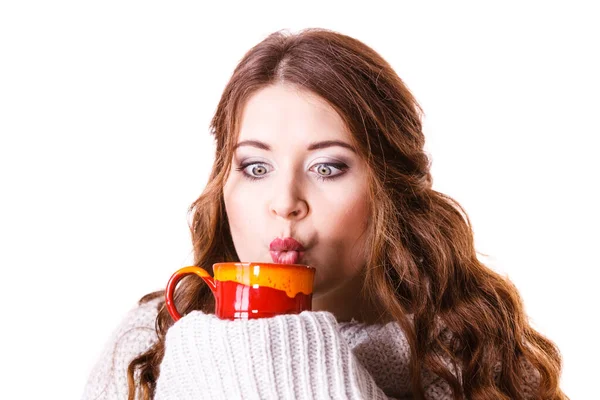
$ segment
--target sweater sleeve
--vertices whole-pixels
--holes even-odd
[[[129,312],[113,333],[100,357],[97,361],[91,372],[84,390],[82,400],[106,400],[127,399],[128,395],[127,369],[131,360],[147,350],[157,339],[154,324],[157,313],[157,307],[158,301],[154,300],[136,307]]]
[[[221,320],[214,316],[195,311],[184,317],[170,328],[167,334],[165,351],[156,388],[155,399],[226,399],[230,398],[243,399],[389,399],[357,359],[341,335],[335,317],[327,312],[306,312],[296,315],[285,315],[263,319],[229,321]]]

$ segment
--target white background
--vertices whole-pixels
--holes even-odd
[[[474,3],[429,3],[390,5],[372,0],[358,4],[302,1],[210,6],[196,2],[117,1],[53,2],[4,1],[0,7],[0,293],[2,304],[0,398],[79,398],[91,368],[114,327],[144,293],[163,288],[171,272],[192,260],[186,208],[201,194],[213,159],[213,144],[207,128],[225,84],[243,53],[274,30],[325,27],[353,36],[374,48],[390,62],[424,107],[427,148],[433,160],[434,187],[458,199],[473,221],[478,251],[488,254],[487,264],[511,278],[520,291],[533,325],[557,343],[564,357],[563,390],[574,399],[595,398],[598,379],[598,281],[598,175],[600,80],[598,13],[589,4],[572,2],[483,5]]]

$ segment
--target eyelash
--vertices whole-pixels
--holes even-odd
[[[331,181],[336,179],[344,175],[344,173],[348,168],[347,164],[339,163],[319,163],[314,166],[324,166],[333,167],[341,171],[340,173],[336,175],[331,177],[327,177],[316,173],[318,180],[325,181]],[[253,165],[263,165],[266,163],[258,162],[251,162],[249,163],[242,164],[236,168],[236,170],[242,172],[243,176],[251,181],[255,181],[264,179],[260,177],[256,177],[245,172],[246,168]]]

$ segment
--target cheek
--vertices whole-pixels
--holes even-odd
[[[370,210],[366,195],[359,195],[353,194],[352,196],[346,195],[337,197],[338,201],[324,209],[320,213],[322,217],[318,224],[321,231],[325,237],[336,238],[341,241],[347,246],[353,246],[352,241],[361,236],[365,229],[368,219]]]
[[[231,229],[234,230],[240,229],[243,225],[244,217],[248,212],[247,204],[245,204],[244,197],[238,188],[234,186],[230,186],[224,188],[224,196],[225,206]]]
[[[253,246],[251,242],[255,236],[257,224],[264,223],[261,219],[261,205],[256,201],[257,196],[252,192],[252,188],[242,182],[228,182],[224,188],[224,197],[225,207],[232,237],[238,252],[243,250],[239,246],[247,242],[249,248]]]
[[[241,198],[238,188],[230,184],[226,184],[223,191],[225,207],[231,235],[233,240],[234,247],[239,258],[242,260],[247,257],[246,251],[243,247],[240,247],[240,244],[245,242],[239,238],[245,236],[244,229],[244,215],[245,213],[244,204]]]

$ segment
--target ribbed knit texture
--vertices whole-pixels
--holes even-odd
[[[156,389],[155,400],[215,399],[409,399],[410,395],[408,362],[410,351],[404,334],[398,324],[368,325],[355,322],[338,323],[329,312],[312,312],[246,321],[227,321],[196,311],[185,316],[167,331],[165,352]],[[127,399],[126,369],[132,359],[146,350],[156,339],[154,326],[159,300],[156,299],[132,310],[107,346],[105,353],[92,372],[83,396],[83,400],[100,399]],[[424,372],[422,376],[427,400],[452,400],[451,391],[447,383],[433,374]],[[529,380],[531,386],[523,389],[528,395],[539,381],[538,373],[531,369]]]
[[[97,362],[90,375],[82,397],[85,400],[100,399],[105,400],[128,399],[127,368],[132,359],[145,351],[158,340],[154,329],[157,312],[158,299],[134,308],[127,314],[106,345],[101,357]]]
[[[195,399],[204,398],[225,399],[388,399],[364,368],[358,363],[337,329],[337,323],[332,314],[324,312],[304,312],[298,315],[284,315],[271,318],[240,321],[223,321],[214,316],[193,311],[172,327],[167,334],[165,356],[161,365],[161,373],[157,383],[156,400]]]

